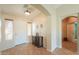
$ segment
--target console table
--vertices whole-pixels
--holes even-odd
[[[43,36],[32,36],[32,44],[35,45],[35,46],[41,48],[39,47],[43,47]]]

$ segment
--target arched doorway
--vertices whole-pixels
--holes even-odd
[[[70,16],[65,18],[64,18],[62,22],[62,47],[67,49],[73,52],[77,52],[77,37],[78,29],[77,31],[78,27],[78,23],[77,25],[78,19],[76,16]]]

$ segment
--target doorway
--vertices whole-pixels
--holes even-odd
[[[32,43],[32,22],[27,22],[27,34],[29,41],[29,43]]]
[[[77,52],[77,35],[78,29],[78,25],[77,21],[78,23],[78,18],[75,16],[71,16],[64,18],[62,22],[62,47],[67,49],[73,52]]]

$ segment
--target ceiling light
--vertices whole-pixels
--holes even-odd
[[[26,15],[30,15],[30,11],[26,10],[25,13]]]

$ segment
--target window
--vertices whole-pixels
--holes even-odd
[[[5,20],[5,36],[6,40],[12,40],[13,38],[13,21],[9,20]]]
[[[75,39],[77,39],[77,35],[78,27],[77,29],[78,25],[76,22],[74,25],[75,29],[74,27],[75,31]]]
[[[28,36],[32,35],[32,23],[28,23],[27,25],[28,31]]]

